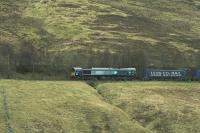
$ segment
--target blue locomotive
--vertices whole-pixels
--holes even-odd
[[[73,70],[75,72],[71,75],[73,76],[80,79],[84,79],[97,78],[97,79],[104,78],[114,78],[118,79],[116,78],[132,79],[136,77],[136,68],[93,68],[85,69],[78,67],[74,67]]]

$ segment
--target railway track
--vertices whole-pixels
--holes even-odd
[[[6,89],[3,89],[2,94],[3,100],[2,98],[3,102],[3,110],[5,122],[6,129],[7,129],[6,133],[14,133],[14,131],[11,126],[10,120],[10,116],[8,106],[7,96],[6,93]]]
[[[93,88],[96,89],[97,83],[98,82],[91,80],[92,81],[88,81],[90,80],[86,81],[87,84]]]

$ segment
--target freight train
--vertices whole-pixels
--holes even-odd
[[[89,68],[85,69],[80,67],[75,67],[71,70],[73,70],[73,72],[71,76],[72,77],[76,79],[118,79],[126,79],[131,80],[135,79],[146,80],[199,80],[200,82],[200,70],[193,71],[191,75],[187,70],[183,69],[171,70],[151,69],[144,69],[142,75],[138,76],[136,68]]]

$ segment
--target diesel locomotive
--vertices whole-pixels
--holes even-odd
[[[100,79],[105,78],[122,79],[134,79],[136,76],[136,68],[90,68],[84,69],[79,67],[75,67],[73,68],[73,72],[72,76],[75,78],[80,79],[89,79],[93,78]]]

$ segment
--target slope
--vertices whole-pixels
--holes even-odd
[[[133,120],[137,120],[140,124],[149,129],[157,133],[199,133],[200,131],[199,123],[200,121],[200,84],[198,83],[169,82],[123,82],[119,83],[110,83],[100,84],[97,88],[98,92],[106,99],[106,101],[113,105],[118,107],[125,111]]]
[[[200,32],[200,4],[198,0],[193,0],[189,1],[185,0],[168,0],[164,1],[160,0],[149,1],[143,0],[111,0],[109,1],[103,0],[28,0],[30,1],[20,0],[15,2],[4,0],[1,3],[1,43],[8,43],[17,46],[24,40],[28,40],[32,42],[38,50],[46,47],[46,48],[50,54],[60,54],[66,60],[74,60],[74,57],[68,56],[75,54],[79,60],[81,65],[85,65],[93,54],[107,50],[111,53],[122,56],[125,55],[137,58],[143,58],[144,65],[162,67],[199,67],[200,65],[198,60],[200,56],[199,52]],[[141,64],[136,60],[134,61],[127,61],[130,63],[123,63],[126,65]],[[118,60],[113,57],[118,62],[112,64],[123,64],[121,60]],[[100,64],[98,59],[96,63],[88,62],[91,64]],[[83,55],[77,52],[81,50]]]
[[[99,96],[96,91],[88,86],[82,82],[68,82],[56,81],[58,82],[46,81],[41,82],[39,81],[28,81],[6,80],[0,80],[0,106],[1,104],[0,113],[0,131],[3,133],[9,132],[9,128],[6,125],[9,120],[10,128],[14,133],[29,133],[27,132],[36,133],[40,132],[47,133],[104,133],[112,133],[110,132],[119,133],[134,133],[151,133],[151,131],[140,126],[137,121],[131,120],[126,113],[119,109],[103,101]],[[3,95],[6,96],[7,107],[6,111],[2,104],[5,99],[2,99]],[[7,120],[4,116],[5,112],[9,116]],[[4,94],[3,93],[3,89],[5,90]]]

